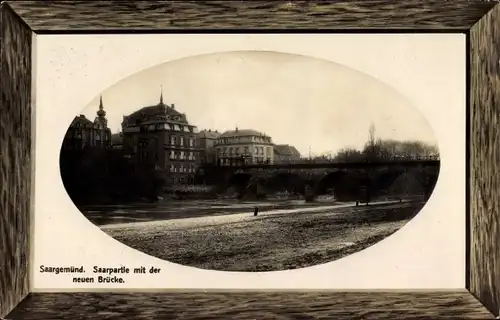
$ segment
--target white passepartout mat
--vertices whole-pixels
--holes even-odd
[[[305,35],[112,35],[36,36],[36,133],[35,222],[32,280],[33,291],[39,290],[211,288],[218,289],[427,289],[463,288],[465,284],[465,39],[463,35],[431,34],[397,34]],[[199,269],[165,261],[126,246],[104,232],[128,228],[122,224],[110,224],[101,228],[84,217],[67,195],[59,173],[59,152],[66,130],[74,117],[82,113],[92,120],[98,108],[101,93],[113,133],[120,128],[122,117],[141,107],[158,103],[161,85],[166,103],[172,103],[201,129],[215,127],[230,131],[252,119],[277,141],[296,145],[302,154],[340,148],[343,144],[358,147],[358,141],[367,137],[368,117],[391,125],[377,125],[377,133],[390,137],[395,118],[407,121],[393,135],[409,137],[426,123],[429,134],[422,139],[435,139],[439,147],[441,162],[440,175],[432,196],[417,216],[393,235],[366,249],[335,261],[299,269],[267,272],[229,272]],[[238,222],[252,218],[253,204],[236,215],[137,223],[136,235],[143,230],[174,229],[187,226]],[[67,273],[41,272],[42,267],[84,267],[84,277],[107,276],[93,273],[94,268],[129,268],[129,274],[123,274],[123,283],[72,282],[74,274]],[[225,57],[227,52],[257,52],[272,52],[265,63],[280,65],[279,69],[259,68],[259,60],[244,59],[247,74],[236,77]],[[266,90],[252,87],[251,69],[269,72],[269,78],[280,76],[311,84],[302,92],[286,81],[269,83]],[[301,71],[297,61],[284,63],[282,58],[291,55],[311,60],[320,76]],[[366,104],[366,112],[360,112],[354,121],[338,110],[349,111],[335,106],[348,105],[347,100],[353,105]],[[219,83],[246,83],[247,91],[256,90],[238,100],[238,90],[220,90]],[[295,213],[293,209],[277,209],[260,212],[259,219]],[[203,65],[200,61],[214,54],[221,54],[221,65]],[[310,90],[325,90],[328,83],[332,85],[331,94],[312,96]],[[155,273],[134,274],[133,269],[142,267],[158,269]],[[232,68],[243,68],[239,60],[232,58]],[[316,208],[304,209],[307,214],[316,214]],[[391,119],[390,113],[400,107],[401,111]],[[359,80],[359,88],[347,87]],[[259,96],[260,89],[266,92],[266,99]],[[342,99],[341,90],[351,92]],[[322,209],[337,210],[342,208],[333,206]],[[348,130],[357,126],[359,134]],[[309,128],[306,135],[301,126]],[[325,119],[333,119],[328,126]]]

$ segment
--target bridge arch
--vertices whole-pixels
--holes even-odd
[[[438,179],[439,171],[434,168],[430,169],[413,168],[406,170],[402,169],[392,170],[387,170],[380,174],[372,186],[375,191],[380,195],[394,196],[413,195],[418,195],[423,196],[427,199],[431,194]]]
[[[236,192],[240,193],[248,187],[253,176],[251,173],[243,172],[239,172],[232,174],[229,178],[226,184],[226,189],[228,189],[232,188],[236,190]]]
[[[379,176],[375,178],[373,182],[372,187],[377,190],[386,190],[390,188],[398,178],[400,178],[403,174],[408,175],[407,171],[403,169],[399,169],[395,170],[389,169],[390,170],[385,170],[378,175]]]
[[[303,194],[304,192],[305,180],[297,173],[288,171],[286,172],[279,172],[273,175],[266,180],[265,184],[268,189],[273,192],[286,192],[290,193]]]
[[[315,187],[314,191],[316,196],[330,194],[337,196],[339,192],[339,187],[346,182],[348,176],[348,172],[344,171],[334,171],[327,174],[319,180]]]

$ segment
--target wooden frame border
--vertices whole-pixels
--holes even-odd
[[[202,319],[241,318],[266,319],[280,315],[295,318],[394,318],[458,318],[491,319],[500,316],[500,132],[500,7],[498,1],[433,0],[417,1],[366,0],[362,1],[273,1],[87,1],[11,1],[1,3],[0,88],[2,102],[0,106],[0,317],[8,315],[8,319],[97,319],[101,318],[172,319],[177,317]],[[31,34],[57,33],[154,32],[207,32],[208,28],[213,32],[429,32],[453,32],[466,34],[468,50],[467,195],[468,204],[467,225],[467,288],[463,290],[434,292],[263,292],[247,291],[231,292],[85,293],[29,294],[29,244],[33,164],[32,136],[33,132],[31,90]]]

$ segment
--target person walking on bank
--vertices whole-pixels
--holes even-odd
[[[256,206],[254,209],[254,216],[257,216],[258,214],[259,208]]]

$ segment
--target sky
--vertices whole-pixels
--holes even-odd
[[[189,122],[197,126],[199,130],[210,129],[222,132],[236,129],[253,129],[269,135],[275,144],[289,144],[295,146],[303,156],[327,154],[333,154],[343,148],[362,148],[368,137],[370,124],[374,124],[376,137],[384,139],[417,140],[435,144],[433,132],[426,120],[408,100],[389,86],[365,74],[329,61],[285,53],[253,51],[243,51],[202,55],[176,60],[142,71],[123,80],[102,92],[103,102],[112,133],[120,132],[123,117],[143,107],[158,104],[161,90],[166,104],[174,103],[176,110],[186,114]],[[81,113],[93,120],[99,105],[99,95]]]

